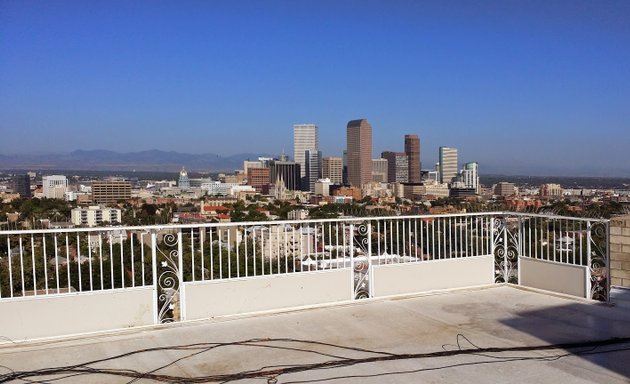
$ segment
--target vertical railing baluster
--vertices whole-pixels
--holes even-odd
[[[122,233],[119,234],[120,248],[120,264],[121,272],[120,270],[121,276],[121,284],[122,288],[126,287],[125,281],[125,277],[124,272],[125,272],[124,263],[124,257],[123,238]]]
[[[10,237],[11,236],[7,235],[7,250],[8,254],[9,284],[9,292],[11,299],[14,295],[13,294],[13,283],[12,262],[11,252],[10,241]],[[0,296],[1,298],[1,294],[0,292]]]
[[[195,273],[195,260],[194,233],[194,228],[191,228],[190,231],[191,240],[190,238],[191,246],[191,277],[193,282],[197,281],[196,280]],[[201,228],[198,229],[201,230]]]
[[[36,267],[35,248],[34,237],[32,233],[30,237],[31,239],[31,252],[32,262],[31,266],[32,270],[33,289],[33,293],[36,297],[37,296],[37,292]]]
[[[25,278],[24,263],[23,246],[22,237],[20,234],[18,240],[19,241],[20,259],[21,282],[22,293],[21,296],[25,296]],[[69,273],[69,263],[68,265],[68,275]],[[66,235],[66,240],[67,238],[67,233]],[[68,264],[69,262],[69,257],[68,259]]]
[[[77,254],[78,278],[79,292],[83,291],[82,283],[81,262],[80,239],[79,232],[77,232],[77,241],[76,246]]]
[[[53,234],[53,235],[55,251],[55,266],[56,286],[57,294],[61,293],[60,292],[59,271],[59,263],[58,250],[58,246],[57,233]]]
[[[44,268],[45,290],[45,294],[48,295],[49,293],[48,269],[47,249],[46,246],[46,238],[45,234],[42,234],[42,248],[43,264]]]
[[[110,280],[111,284],[110,289],[114,289],[116,287],[115,284],[115,278],[114,267],[113,260],[114,262],[113,249],[113,243],[111,231],[108,235],[109,250],[110,270]],[[92,271],[90,267],[90,286],[92,283]],[[88,238],[88,242],[90,242],[89,237]],[[92,285],[90,288],[91,288],[92,291]],[[91,256],[90,254],[90,258],[91,260]]]

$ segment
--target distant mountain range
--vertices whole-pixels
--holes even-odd
[[[173,172],[178,171],[183,167],[190,171],[215,172],[229,172],[238,169],[242,169],[244,160],[250,159],[254,160],[261,156],[269,157],[268,154],[243,153],[225,157],[215,154],[188,154],[171,151],[151,150],[136,152],[122,153],[106,150],[79,150],[65,154],[23,155],[0,155],[0,169],[35,169],[39,170],[56,169],[90,170],[151,171],[164,171]]]

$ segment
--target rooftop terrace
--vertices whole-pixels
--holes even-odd
[[[206,320],[82,337],[0,346],[0,360],[3,366],[0,382],[55,382],[72,383],[185,382],[248,382],[287,383],[332,381],[342,383],[444,383],[496,382],[577,383],[627,383],[630,375],[630,306],[612,306],[503,284],[499,286],[393,298],[356,301],[349,304],[244,316],[224,316]],[[619,290],[614,300],[623,304],[630,292]]]
[[[297,221],[0,232],[7,246],[0,249],[0,382],[228,382],[232,381],[305,382],[332,380],[351,382],[523,382],[627,382],[630,375],[625,361],[630,361],[630,303],[628,290],[610,290],[610,228],[606,220],[497,212],[485,213]]]

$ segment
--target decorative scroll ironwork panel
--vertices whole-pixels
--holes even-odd
[[[181,320],[181,303],[180,296],[181,278],[179,258],[180,258],[181,232],[163,232],[158,234],[157,253],[157,284],[158,306],[158,319],[159,323],[167,323]]]
[[[519,251],[521,248],[520,238],[521,230],[521,222],[518,217],[502,216],[494,219],[492,222],[494,232],[493,245],[493,252],[495,260],[495,283],[509,283],[518,284],[518,263]]]
[[[608,300],[609,285],[608,272],[608,251],[607,247],[608,241],[608,222],[595,222],[590,225],[590,248],[589,263],[587,267],[589,269],[590,289],[590,298],[594,300],[604,301]]]
[[[371,226],[370,222],[366,221],[358,223],[352,224],[349,228],[352,239],[352,243],[350,248],[353,272],[354,288],[354,295],[355,299],[363,299],[371,297],[370,290],[371,256],[371,248],[370,244]]]

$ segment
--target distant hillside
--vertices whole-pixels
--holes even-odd
[[[0,169],[64,169],[87,170],[163,171],[172,172],[179,171],[183,165],[188,171],[220,172],[242,169],[244,159],[255,159],[261,156],[270,156],[265,154],[259,154],[247,153],[224,157],[214,154],[188,154],[169,151],[151,150],[138,152],[122,153],[106,150],[78,150],[67,154],[23,155],[0,155]]]

